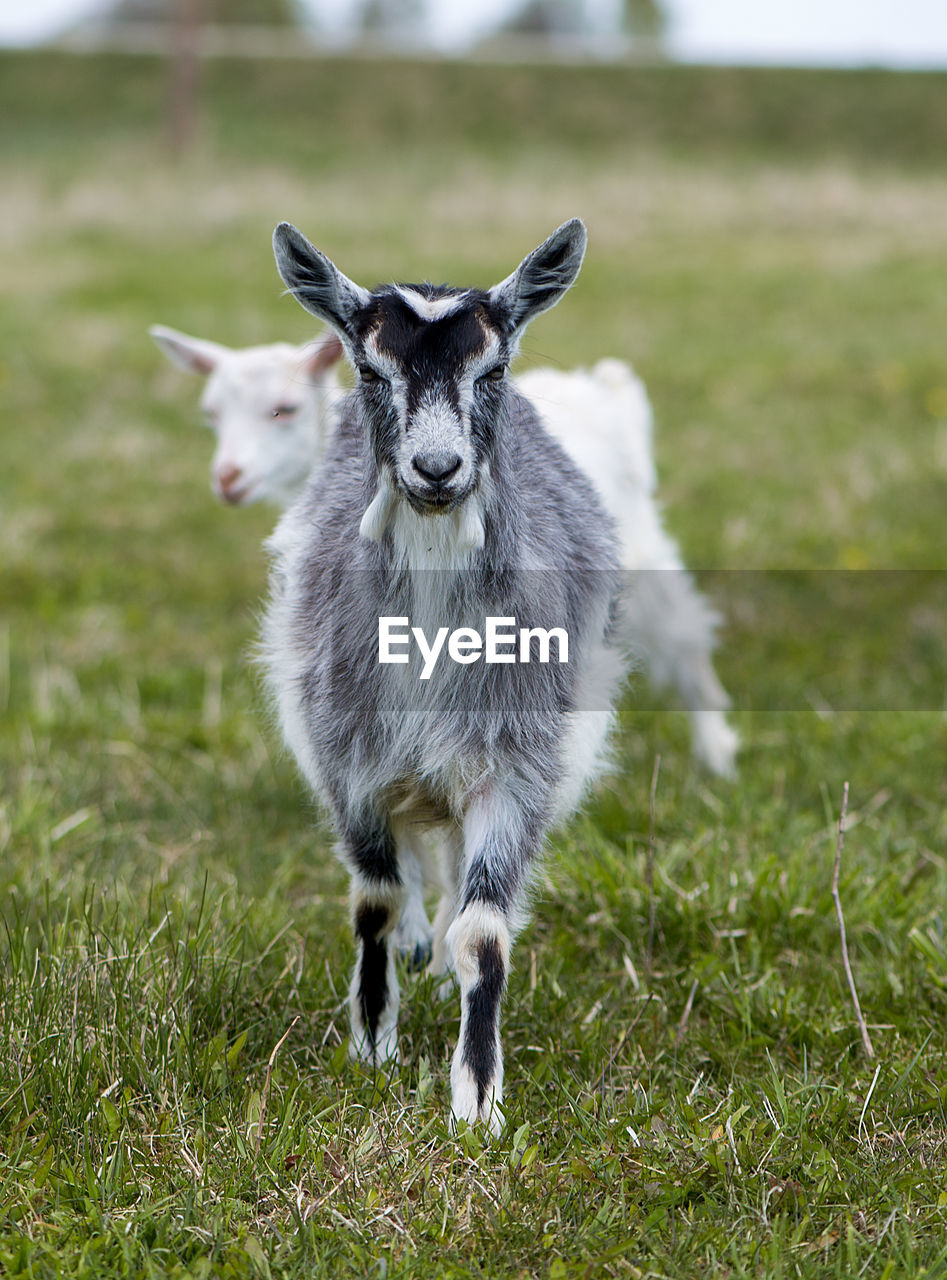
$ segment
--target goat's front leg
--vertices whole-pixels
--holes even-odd
[[[472,805],[464,822],[464,864],[461,888],[461,909],[447,932],[446,945],[461,990],[461,1027],[451,1069],[453,1120],[482,1121],[496,1134],[502,1127],[503,1058],[500,1040],[500,1009],[509,971],[510,951],[518,920],[523,885],[538,844],[538,832],[510,796],[498,788],[492,788]]]
[[[404,894],[393,835],[387,825],[379,821],[359,825],[349,830],[344,838],[344,850],[351,872],[351,901],[353,926],[357,945],[357,956],[349,994],[351,1029],[350,1051],[354,1057],[374,1063],[383,1062],[397,1057],[397,1026],[399,990],[390,938],[400,916]]]

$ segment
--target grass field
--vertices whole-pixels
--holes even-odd
[[[0,950],[0,1275],[42,1277],[193,1276],[894,1277],[947,1275],[947,738],[943,591],[947,484],[947,77],[862,74],[221,62],[207,70],[202,128],[192,155],[173,161],[162,147],[163,68],[151,61],[12,53],[0,56]],[[709,574],[729,615],[719,662],[745,743],[737,782],[714,783],[691,765],[683,717],[637,686],[626,699],[615,774],[552,848],[535,918],[519,940],[505,1019],[509,1124],[497,1143],[447,1131],[447,1069],[458,1020],[424,979],[405,980],[401,1071],[375,1080],[347,1063],[344,999],[351,957],[344,876],[330,856],[331,839],[272,734],[248,660],[266,571],[261,546],[273,513],[219,508],[206,486],[211,439],[197,424],[197,385],[168,366],[146,336],[153,321],[236,344],[309,337],[308,317],[281,293],[268,244],[276,220],[294,220],[353,277],[495,282],[566,216],[585,217],[592,244],[578,287],[527,334],[523,363],[631,359],[653,395],[665,510],[689,562],[705,570],[784,570],[758,598],[738,573]],[[830,883],[843,781],[852,787],[840,885],[854,976],[877,1056],[865,1058],[845,977]],[[819,630],[820,597],[854,570],[892,571],[860,607],[857,635]],[[656,931],[648,965],[650,783],[660,753],[654,817]]]

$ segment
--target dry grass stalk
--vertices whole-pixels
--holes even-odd
[[[683,1012],[675,1032],[674,1043],[675,1050],[679,1045],[686,1031],[693,1005],[694,1000],[698,987],[698,980],[696,977],[692,983]]]
[[[647,971],[650,976],[652,964],[656,908],[655,903],[654,860],[655,846],[655,815],[656,793],[661,760],[661,756],[659,752],[655,757],[650,789],[649,804],[649,823],[648,872],[649,886],[649,924],[647,950]]]
[[[847,780],[844,785],[842,803],[838,826],[838,833],[832,887],[832,895],[835,903],[841,938],[843,962],[861,1035],[866,1056],[871,1060],[874,1056],[874,1051],[865,1020],[862,1013],[848,954],[846,932],[838,885],[849,789]]]
[[[299,1020],[299,1015],[297,1015],[274,1047],[269,1058],[264,1085],[261,1097],[260,1110],[255,1145],[255,1157],[259,1156],[262,1134],[265,1122],[267,1104],[273,1066],[278,1053],[284,1043]]]

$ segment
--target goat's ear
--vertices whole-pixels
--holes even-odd
[[[305,344],[300,350],[305,372],[312,378],[319,378],[325,371],[338,362],[343,353],[341,341],[334,332],[326,332],[313,342]]]
[[[306,310],[328,322],[333,328],[347,334],[353,315],[369,303],[370,294],[341,273],[329,259],[311,244],[301,232],[291,224],[283,222],[276,227],[273,237],[273,246],[278,270],[289,291]]]
[[[560,226],[546,241],[530,253],[510,276],[489,291],[490,301],[505,319],[512,333],[517,334],[537,315],[555,305],[573,283],[581,267],[587,244],[586,228],[580,219],[575,218]]]
[[[222,345],[206,340],[195,338],[165,326],[155,325],[149,328],[150,335],[172,363],[185,371],[207,376],[212,372],[228,349]]]

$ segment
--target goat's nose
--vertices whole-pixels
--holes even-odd
[[[242,470],[238,467],[229,465],[217,472],[217,482],[221,495],[228,501],[235,502],[243,475]]]
[[[428,452],[415,454],[412,461],[414,467],[420,475],[433,484],[444,483],[461,468],[462,460],[458,453],[446,452]]]

